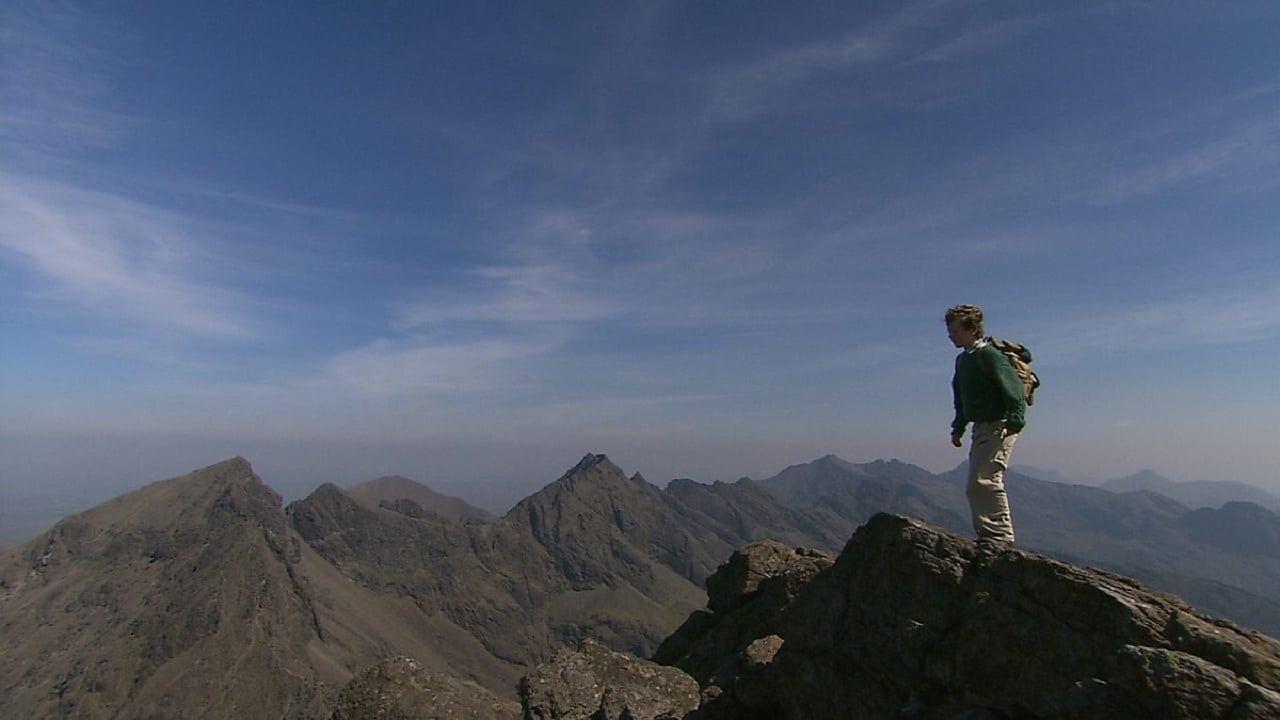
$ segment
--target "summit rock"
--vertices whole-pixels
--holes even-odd
[[[1131,579],[1019,551],[983,552],[967,539],[902,516],[879,515],[859,529],[830,568],[815,575],[774,618],[770,651],[757,661],[740,663],[750,679],[704,677],[705,717],[851,718],[950,717],[1085,718],[1280,718],[1280,642],[1199,613],[1178,598],[1151,591]],[[746,654],[752,645],[743,637],[736,652]]]

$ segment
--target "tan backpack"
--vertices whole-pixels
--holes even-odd
[[[1027,347],[1015,341],[1000,338],[990,337],[989,342],[1008,359],[1015,372],[1024,385],[1026,404],[1029,406],[1033,405],[1035,391],[1041,384],[1037,374],[1032,368],[1032,355]],[[992,372],[987,369],[988,375]]]

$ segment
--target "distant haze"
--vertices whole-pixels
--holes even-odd
[[[1270,2],[1125,4],[882,2],[813,6],[673,3],[479,6],[472,3],[235,7],[156,3],[132,7],[15,1],[0,10],[0,498],[99,498],[240,454],[285,497],[397,473],[462,496],[467,483],[493,498],[518,497],[595,451],[652,480],[760,477],[831,452],[857,462],[896,457],[939,472],[964,459],[947,441],[953,356],[941,315],[957,302],[983,305],[991,332],[1027,343],[1045,382],[1014,461],[1092,483],[1149,468],[1174,481],[1241,480],[1279,494],[1280,208],[1280,5]]]

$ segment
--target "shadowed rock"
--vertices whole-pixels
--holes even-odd
[[[719,717],[752,717],[764,712],[786,718],[999,717],[1034,718],[1280,718],[1280,645],[1275,640],[1202,615],[1177,598],[1148,590],[1130,579],[1021,552],[980,553],[970,540],[904,517],[879,514],[857,532],[831,568],[817,575],[775,619],[782,647],[752,678],[747,694],[724,686],[710,708]]]
[[[745,666],[758,664],[760,658],[747,658],[747,650],[754,641],[775,634],[781,613],[818,572],[832,565],[833,559],[817,551],[791,548],[773,541],[766,540],[748,544],[737,550],[707,581],[709,609],[697,610],[660,647],[654,658],[656,662],[676,666],[689,673],[704,685],[728,686]]]

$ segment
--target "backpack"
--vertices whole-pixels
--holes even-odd
[[[1028,348],[1018,342],[1006,339],[990,337],[989,342],[1008,359],[1012,367],[1024,386],[1026,405],[1031,406],[1034,402],[1034,393],[1041,384],[1037,374],[1032,368],[1032,355]],[[991,370],[986,370],[990,376]]]

